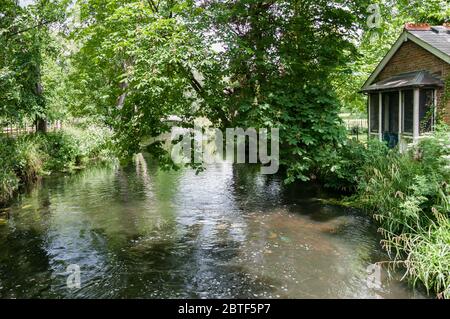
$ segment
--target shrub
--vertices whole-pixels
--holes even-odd
[[[413,284],[420,282],[428,289],[438,293],[440,297],[450,298],[450,185],[450,144],[448,127],[440,126],[433,135],[423,140],[403,155],[395,149],[389,150],[385,144],[375,140],[369,141],[367,147],[353,140],[349,140],[338,148],[323,154],[317,165],[318,174],[325,186],[340,190],[353,191],[354,195],[349,198],[356,206],[361,207],[369,214],[373,216],[380,226],[379,230],[383,237],[382,244],[393,260],[391,264],[395,266],[402,265]]]
[[[380,225],[380,233],[384,236],[383,245],[394,260],[393,265],[403,265],[413,283],[422,282],[426,288],[434,291],[446,298],[450,298],[450,278],[449,274],[450,262],[450,188],[448,184],[450,176],[445,157],[448,153],[448,149],[445,144],[448,140],[446,132],[437,132],[434,136],[421,141],[418,145],[404,154],[393,151],[389,151],[384,158],[367,162],[363,167],[358,186],[357,193],[354,197],[360,207],[364,207],[377,221]]]
[[[78,148],[77,163],[79,164],[85,162],[90,159],[98,159],[103,160],[108,159],[112,157],[112,150],[111,141],[112,133],[109,129],[105,127],[93,126],[89,126],[83,129],[74,127],[72,127],[66,130],[66,133],[72,136],[76,139]]]
[[[77,157],[79,154],[79,149],[78,144],[76,140],[73,135],[68,134],[64,131],[59,131],[46,134],[41,136],[42,147],[45,153],[49,155],[47,160],[45,164],[45,169],[52,171],[64,171],[72,169],[75,166]]]
[[[367,146],[355,140],[347,140],[337,149],[332,149],[325,153],[321,154],[320,158],[317,165],[317,174],[322,181],[325,187],[332,188],[341,191],[351,192],[356,190],[367,165],[374,162],[379,163],[383,162],[390,151],[385,144],[381,143],[377,140],[370,140]]]
[[[69,171],[91,159],[99,159],[104,160],[111,159],[113,156],[111,149],[111,132],[107,128],[94,126],[91,126],[85,129],[75,128],[69,128],[56,132],[50,132],[46,134],[38,134],[26,135],[15,138],[0,138],[0,203],[6,203],[18,188],[20,183],[29,183],[33,181],[45,171]]]
[[[34,137],[26,136],[21,136],[15,141],[14,146],[14,153],[12,153],[14,170],[16,174],[19,179],[25,182],[31,182],[35,180],[42,173],[43,165],[43,153],[39,148],[40,144]]]
[[[4,162],[0,159],[0,205],[8,201],[12,198],[14,191],[16,191],[19,185],[19,181],[13,170],[10,167],[6,166]]]
[[[18,187],[19,182],[17,177],[13,169],[11,155],[13,154],[13,145],[9,139],[3,138],[0,137],[0,204],[6,202],[12,197],[13,193]]]
[[[450,298],[450,223],[448,217],[442,216],[437,223],[432,223],[428,229],[424,229],[420,234],[413,234],[406,236],[400,248],[408,253],[405,261],[408,275],[413,278],[413,282],[419,281],[423,283],[428,291],[433,291],[438,292],[438,297],[443,298]]]

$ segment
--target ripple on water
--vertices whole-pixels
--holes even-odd
[[[8,225],[0,227],[0,297],[159,298],[281,298],[422,297],[404,284],[384,277],[378,289],[368,288],[366,267],[373,263],[388,258],[380,251],[375,228],[368,219],[357,213],[322,204],[316,199],[327,195],[312,184],[284,185],[278,176],[263,176],[243,165],[220,164],[211,166],[197,176],[194,171],[163,172],[141,159],[137,165],[123,168],[111,167],[94,167],[67,177],[50,177],[24,195],[12,206]],[[81,269],[82,289],[68,291],[66,267],[71,264],[78,264]]]

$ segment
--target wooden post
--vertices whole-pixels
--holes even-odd
[[[414,92],[413,112],[413,142],[416,143],[418,142],[420,131],[419,124],[420,126],[419,119],[419,109],[420,93],[420,89],[415,87]]]
[[[370,118],[371,110],[371,95],[369,92],[368,97],[368,119],[367,117],[368,125],[368,140],[370,139],[371,135],[371,129],[370,124],[371,116]]]
[[[437,102],[438,104],[437,97],[437,91],[435,88],[433,91],[433,111],[432,126],[431,128],[434,133],[435,129],[436,123],[437,111]]]
[[[383,128],[382,127],[382,94],[383,93],[379,92],[379,139],[381,142],[383,138],[382,133]]]
[[[399,94],[398,111],[398,141],[400,147],[401,145],[402,127],[402,108],[403,110],[402,101],[402,92],[400,89],[398,93]]]

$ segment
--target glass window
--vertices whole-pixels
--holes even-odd
[[[403,123],[402,132],[409,133],[413,134],[413,121],[414,97],[413,90],[406,90],[402,92],[403,96]]]
[[[373,132],[378,132],[379,128],[379,94],[377,93],[372,93],[374,94],[370,94],[370,131]]]

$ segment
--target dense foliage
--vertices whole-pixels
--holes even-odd
[[[354,141],[342,148],[324,162],[330,164],[322,166],[321,177],[326,185],[340,189],[352,190],[356,194],[344,200],[346,204],[350,203],[366,210],[380,225],[380,232],[385,239],[381,242],[393,259],[392,265],[404,267],[408,276],[414,284],[421,282],[429,291],[437,292],[441,297],[450,298],[450,236],[450,188],[448,182],[450,178],[450,150],[449,133],[447,127],[442,127],[431,137],[424,140],[404,154],[388,149],[385,144],[375,141],[370,142],[367,147]]]
[[[366,1],[262,1],[237,0],[229,2],[215,1],[107,1],[79,1],[80,22],[71,35],[81,45],[74,57],[77,72],[73,76],[81,86],[78,109],[88,113],[102,114],[114,128],[123,157],[130,156],[139,150],[139,142],[146,137],[159,135],[168,128],[161,120],[170,115],[180,115],[188,126],[194,117],[205,116],[217,127],[279,127],[281,131],[282,161],[288,171],[288,181],[307,178],[318,154],[338,145],[344,136],[338,116],[340,104],[330,83],[332,75],[353,59],[356,49],[354,45],[364,18]]]
[[[67,0],[40,0],[27,7],[20,6],[18,1],[8,0],[0,3],[0,120],[5,119],[9,122],[20,122],[26,119],[43,122],[51,111],[47,108],[46,93],[44,89],[43,74],[44,65],[50,61],[54,64],[59,54],[57,46],[52,35],[51,28],[64,19]],[[40,128],[45,130],[45,126]]]
[[[439,0],[229,0],[37,0],[33,1],[1,0],[0,5],[0,124],[33,121],[40,132],[45,133],[47,121],[87,117],[96,125],[82,128],[68,128],[59,132],[0,139],[0,202],[6,202],[19,186],[49,171],[69,170],[89,159],[108,156],[113,144],[120,157],[126,159],[141,151],[143,141],[167,131],[169,127],[165,119],[173,115],[181,117],[185,126],[192,126],[194,118],[205,117],[217,127],[280,128],[281,162],[286,172],[286,181],[305,180],[317,175],[327,186],[356,193],[356,201],[375,215],[380,224],[386,248],[405,266],[412,277],[449,298],[449,208],[448,169],[441,159],[448,148],[443,147],[439,137],[425,141],[406,155],[401,155],[376,142],[369,142],[368,146],[347,140],[338,113],[344,109],[365,112],[365,97],[356,93],[400,33],[405,22],[428,22],[436,25],[449,20],[450,3]],[[368,5],[380,4],[381,23],[375,28],[370,28]],[[164,164],[170,162],[166,150],[156,142],[147,149]]]
[[[448,19],[448,5],[437,0],[428,1],[308,0],[266,0],[262,1],[246,0],[221,1],[167,0],[37,0],[26,6],[15,0],[0,3],[0,98],[0,118],[8,122],[21,121],[25,118],[42,122],[70,117],[88,116],[113,127],[120,157],[127,158],[140,151],[142,139],[159,135],[169,129],[164,119],[172,115],[183,117],[185,126],[192,125],[193,119],[202,116],[208,118],[217,127],[278,127],[281,131],[281,163],[287,171],[287,181],[306,180],[320,161],[344,143],[344,135],[338,114],[342,108],[365,110],[364,97],[356,93],[399,33],[405,21],[441,23]],[[380,5],[381,23],[377,29],[371,29],[367,22],[370,12],[368,6],[375,3]],[[160,158],[167,155],[158,143],[149,148]]]
[[[46,134],[42,134],[24,135],[16,138],[4,137],[0,137],[0,205],[6,203],[13,195],[20,185],[32,182],[40,176],[53,172],[70,171],[85,164],[90,160],[109,160],[112,156],[111,133],[109,129],[96,126],[89,126],[84,128],[74,127],[69,127],[57,132],[50,132]]]

